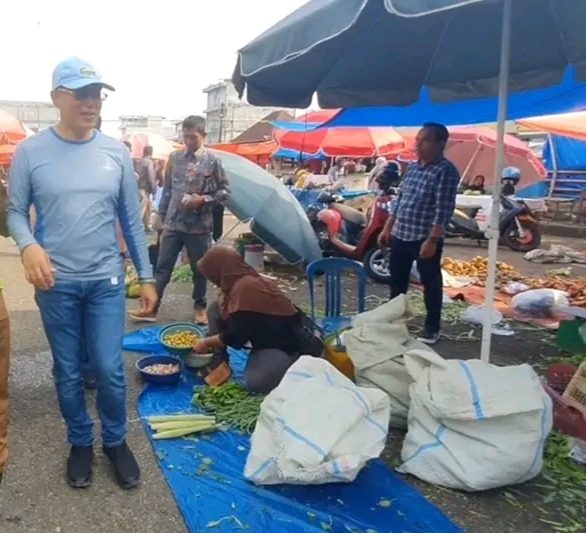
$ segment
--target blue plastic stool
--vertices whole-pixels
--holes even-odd
[[[350,325],[351,317],[342,316],[342,274],[346,271],[355,272],[358,278],[358,313],[365,312],[365,301],[367,276],[362,264],[346,258],[324,258],[315,260],[308,265],[306,271],[310,293],[311,315],[312,320],[322,328],[325,333],[330,333],[344,328]],[[325,275],[325,289],[326,293],[325,304],[325,316],[316,319],[315,310],[314,279],[320,275]]]

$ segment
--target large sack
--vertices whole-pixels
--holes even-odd
[[[544,443],[552,427],[552,401],[545,392],[537,375],[529,365],[499,367],[476,360],[446,360],[428,352],[411,352],[405,356],[406,366],[414,381],[410,388],[411,400],[408,422],[408,431],[401,453],[403,464],[397,469],[403,473],[411,474],[431,484],[468,491],[481,491],[526,482],[541,472]]]
[[[325,360],[309,356],[302,356],[287,372],[279,386],[265,398],[261,406],[260,416],[251,439],[251,449],[246,462],[244,473],[245,478],[258,485],[281,484],[316,484],[353,481],[368,460],[378,457],[384,448],[388,432],[389,404],[386,394],[376,390],[359,388]]]
[[[391,408],[390,426],[404,428],[407,424],[407,416],[410,402],[409,387],[413,381],[405,365],[403,356],[411,350],[434,351],[426,345],[411,337],[405,321],[413,316],[405,296],[401,295],[375,309],[358,315],[353,319],[352,329],[344,333],[344,341],[348,354],[354,366],[356,384],[361,387],[376,388],[385,392],[389,397]]]

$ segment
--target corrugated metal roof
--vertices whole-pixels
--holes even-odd
[[[236,143],[249,143],[262,142],[270,140],[273,138],[274,126],[269,122],[276,121],[290,121],[294,120],[294,116],[283,110],[279,110],[271,113],[258,122],[254,124],[248,129],[229,142]]]

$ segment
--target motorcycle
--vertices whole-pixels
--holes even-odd
[[[531,210],[526,203],[518,199],[514,199],[501,194],[501,210],[499,216],[499,227],[500,243],[505,245],[514,251],[527,252],[537,248],[541,241],[541,234],[538,223]],[[473,208],[469,209],[456,209],[446,229],[445,238],[463,238],[477,240],[479,244],[487,239],[485,231],[481,229],[475,218],[480,208]]]
[[[377,239],[384,226],[387,219],[390,200],[395,192],[393,188],[385,191],[383,195],[376,198],[372,206],[367,214],[344,204],[343,198],[331,191],[324,191],[318,198],[318,204],[325,204],[326,207],[312,206],[308,209],[307,214],[318,238],[324,256],[340,256],[362,262],[368,276],[379,283],[388,283],[390,279],[390,274],[384,252],[377,247]]]

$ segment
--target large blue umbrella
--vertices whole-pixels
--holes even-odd
[[[241,50],[233,78],[240,92],[247,88],[248,101],[257,105],[308,106],[315,91],[322,107],[383,106],[405,106],[418,101],[424,87],[431,101],[450,102],[498,95],[498,138],[495,166],[495,180],[489,236],[489,262],[485,321],[483,327],[481,359],[489,360],[492,325],[492,299],[495,290],[500,176],[504,161],[504,141],[508,94],[551,86],[561,82],[568,67],[572,66],[575,80],[586,81],[586,34],[583,28],[586,17],[586,1],[575,0],[312,0]]]
[[[212,151],[220,157],[231,187],[231,197],[224,205],[241,221],[251,221],[251,230],[257,237],[277,251],[284,259],[291,263],[303,261],[310,262],[322,256],[318,240],[302,207],[297,200],[282,182],[254,163],[237,155],[217,150]]]
[[[400,106],[418,101],[422,87],[426,87],[432,102],[449,101],[497,95],[498,89],[504,0],[311,0],[240,50],[233,79],[240,90],[246,89],[248,101],[255,105],[274,105],[290,107],[308,107],[314,94],[318,95],[320,105],[326,108],[393,105]],[[512,4],[509,91],[513,92],[553,85],[561,81],[566,67],[575,64],[575,77],[586,82],[586,2],[582,0],[514,0]]]

